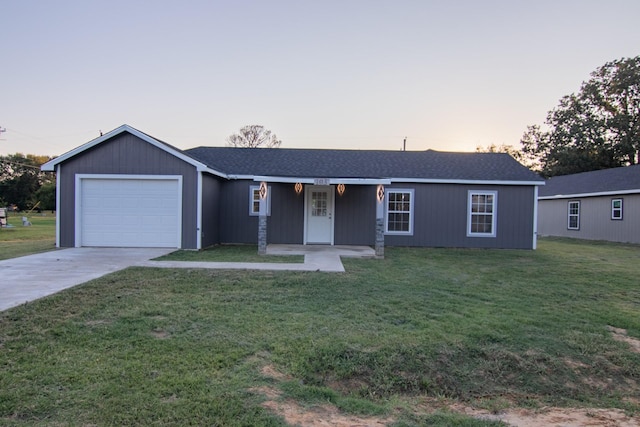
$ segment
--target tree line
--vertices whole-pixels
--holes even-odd
[[[640,55],[633,58],[624,58],[606,63],[591,73],[590,78],[582,83],[579,91],[561,98],[557,106],[548,112],[545,122],[528,126],[521,139],[521,149],[509,145],[478,147],[476,151],[495,151],[508,152],[520,161],[545,177],[549,177],[638,164],[640,160]]]
[[[36,207],[43,210],[55,210],[55,197],[56,191],[55,174],[50,172],[42,172],[39,167],[52,157],[17,153],[0,157],[0,207],[13,207],[19,210],[28,210]]]

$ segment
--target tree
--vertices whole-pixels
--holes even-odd
[[[506,153],[525,166],[531,169],[538,170],[539,168],[536,162],[536,159],[514,146],[505,144],[497,145],[493,143],[485,147],[481,146],[480,145],[476,146],[476,152],[481,153]]]
[[[277,139],[276,135],[269,130],[267,130],[261,125],[249,125],[241,128],[239,132],[228,137],[227,142],[229,146],[233,147],[256,148],[260,147],[273,148],[277,148],[281,145],[281,141]]]
[[[19,209],[24,210],[32,207],[38,202],[36,194],[43,184],[55,183],[54,174],[45,173],[40,170],[40,166],[47,161],[51,159],[47,156],[25,155],[17,153],[12,155],[0,156],[0,200],[5,204],[15,204]]]
[[[36,192],[35,195],[35,199],[40,203],[39,208],[46,210],[56,210],[56,186],[55,182],[44,183]]]
[[[547,177],[635,164],[640,160],[640,56],[633,58],[616,60],[608,63],[594,71],[588,81],[582,83],[579,93],[565,96],[561,99],[558,106],[547,114],[545,130],[537,125],[529,126],[521,139],[522,150],[526,155],[536,157],[540,166],[540,172]]]

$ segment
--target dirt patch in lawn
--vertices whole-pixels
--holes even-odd
[[[599,427],[638,427],[640,424],[637,419],[631,418],[624,414],[623,410],[599,409],[550,408],[538,413],[532,413],[526,410],[514,410],[498,416],[497,419],[516,427],[532,427],[536,426],[563,427],[584,427],[588,426]]]
[[[519,408],[508,409],[495,414],[488,411],[457,404],[449,405],[450,410],[475,418],[488,420],[501,421],[511,426],[518,427],[537,427],[541,426],[556,427],[632,427],[640,427],[640,420],[627,416],[622,410],[616,409],[574,408],[562,408],[550,407],[532,410]]]
[[[536,409],[510,408],[496,413],[488,410],[476,408],[456,402],[439,399],[425,398],[412,405],[416,415],[426,415],[439,411],[450,411],[479,419],[499,421],[514,427],[536,427],[540,426],[561,427],[640,427],[640,420],[626,415],[624,411],[616,409],[576,408],[564,408],[548,407]],[[361,417],[341,413],[335,406],[328,404],[304,406],[291,399],[281,400],[282,392],[275,386],[263,386],[250,389],[251,392],[265,396],[267,400],[262,403],[263,407],[284,418],[287,424],[304,427],[358,427],[363,426],[381,427],[389,425],[394,421],[394,417]],[[266,365],[260,370],[263,375],[277,382],[290,380],[293,378],[282,373],[271,365]],[[579,362],[568,361],[569,366],[575,363],[577,368],[583,368]]]
[[[291,425],[306,427],[327,427],[331,426],[340,427],[383,427],[387,425],[392,421],[390,418],[368,417],[362,417],[341,413],[335,406],[327,404],[308,406],[302,406],[292,399],[280,400],[281,393],[277,388],[266,386],[251,388],[250,391],[264,395],[268,400],[262,403],[262,406],[284,418],[287,423]],[[266,377],[278,381],[284,381],[291,380],[291,377],[280,372],[271,365],[266,365],[261,369],[261,373]]]
[[[152,336],[158,339],[164,339],[168,338],[170,334],[166,331],[161,329],[155,328],[157,329],[154,329],[150,332]]]
[[[288,424],[297,426],[310,427],[327,427],[331,426],[340,427],[383,427],[389,424],[392,420],[372,417],[361,417],[343,414],[334,406],[326,404],[317,406],[307,407],[303,407],[291,400],[286,400],[281,402],[270,400],[263,403],[264,407],[283,417]]]
[[[630,346],[630,350],[636,353],[640,353],[640,339],[628,336],[627,330],[610,326],[606,328],[611,332],[613,339],[626,343]]]

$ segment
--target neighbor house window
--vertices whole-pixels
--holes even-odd
[[[622,220],[623,218],[623,199],[619,198],[621,199],[612,199],[611,202],[611,219],[614,220]]]
[[[412,234],[413,231],[414,189],[387,189],[385,197],[387,201],[386,204],[386,224],[385,231],[389,234]]]
[[[255,216],[259,215],[260,209],[260,197],[259,192],[260,188],[259,184],[250,186],[249,201],[249,213],[251,216]],[[270,212],[271,206],[271,186],[268,186],[267,195],[267,214],[268,216],[272,213]]]
[[[573,230],[578,230],[580,225],[580,201],[569,201],[568,204],[568,229]]]
[[[471,237],[496,237],[497,195],[497,191],[469,191],[468,196],[468,222],[467,235]]]

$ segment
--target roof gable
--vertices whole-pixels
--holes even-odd
[[[607,169],[568,175],[553,177],[547,180],[545,186],[540,190],[539,194],[540,198],[555,198],[572,197],[588,195],[613,194],[640,192],[640,164],[631,166]]]
[[[133,135],[146,142],[196,167],[196,169],[206,171],[221,176],[225,175],[209,168],[204,164],[193,158],[185,154],[181,150],[155,138],[128,125],[125,124],[92,140],[82,145],[47,162],[41,166],[41,170],[46,171],[55,171],[55,166],[89,149],[105,142],[120,134],[126,132]]]

